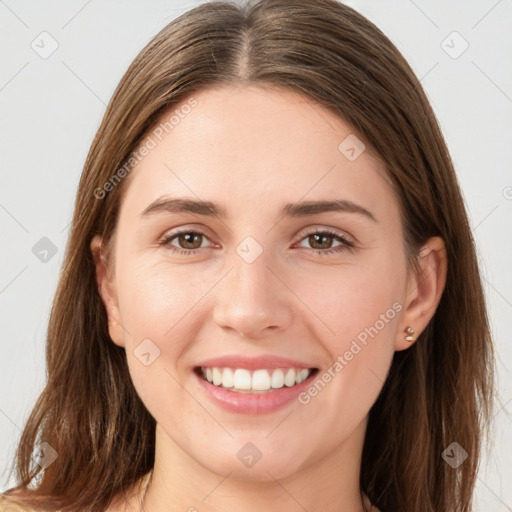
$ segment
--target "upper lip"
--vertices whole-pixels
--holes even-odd
[[[220,357],[212,358],[203,361],[198,364],[199,367],[227,367],[234,368],[259,369],[292,368],[296,368],[300,369],[304,368],[308,369],[315,368],[312,365],[288,358],[275,355],[263,355],[249,358],[238,355],[228,355]]]

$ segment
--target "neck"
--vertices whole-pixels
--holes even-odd
[[[326,454],[308,460],[292,472],[275,465],[275,460],[268,462],[263,458],[246,473],[239,474],[240,462],[235,457],[232,468],[227,466],[221,471],[206,467],[180,448],[157,423],[155,463],[150,482],[145,492],[141,511],[146,512],[168,512],[170,508],[191,512],[226,512],[236,510],[247,512],[259,512],[263,510],[270,512],[294,512],[301,509],[311,512],[321,511],[346,512],[363,512],[359,483],[361,456],[367,419],[366,418],[340,446],[334,447]]]

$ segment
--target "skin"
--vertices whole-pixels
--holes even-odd
[[[421,254],[422,276],[417,276],[406,267],[399,208],[381,163],[366,151],[351,162],[337,147],[350,133],[359,136],[347,123],[310,99],[291,91],[248,86],[224,87],[211,88],[193,96],[198,103],[131,172],[122,203],[111,263],[101,253],[99,236],[90,245],[96,261],[98,286],[109,317],[109,332],[114,343],[125,348],[132,379],[139,396],[157,422],[155,467],[144,503],[145,511],[300,511],[363,511],[358,489],[361,455],[369,412],[384,384],[395,351],[409,348],[403,329],[412,325],[416,338],[429,322],[439,302],[446,280],[446,256],[442,239],[430,238]],[[203,359],[228,354],[256,355],[275,354],[305,361],[325,372],[366,327],[372,326],[396,301],[403,307],[307,405],[295,402],[273,413],[251,416],[222,410],[202,393],[192,369]],[[163,195],[207,200],[221,204],[229,214],[225,220],[189,213],[160,213],[141,219],[143,210]],[[330,212],[299,218],[280,217],[284,203],[337,198],[349,199],[371,211],[377,222],[353,213]],[[176,253],[157,242],[180,226],[205,235],[194,242],[199,253],[188,255]],[[321,255],[314,251],[341,247],[333,236],[315,244],[307,230],[328,228],[354,241],[355,249]],[[237,254],[236,247],[250,234],[264,250],[250,265]],[[134,349],[147,337],[160,349],[160,355],[147,367],[134,354]],[[251,469],[240,462],[236,453],[251,441],[263,455]],[[139,493],[134,491],[134,502],[119,498],[110,510],[137,510]],[[182,250],[192,247],[175,237],[171,245]]]

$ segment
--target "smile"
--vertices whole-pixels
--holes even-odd
[[[243,368],[199,367],[199,375],[204,379],[215,386],[237,392],[246,393],[259,393],[273,391],[285,387],[292,387],[306,380],[315,369],[296,368],[259,369],[251,370]]]
[[[210,367],[198,366],[193,369],[200,392],[215,405],[227,411],[240,414],[257,415],[274,412],[297,402],[298,395],[310,386],[320,371],[316,368],[276,368],[272,369],[260,368],[254,369],[222,367]]]

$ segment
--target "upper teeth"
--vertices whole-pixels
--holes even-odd
[[[209,382],[217,386],[221,386],[225,388],[233,388],[236,390],[248,390],[265,391],[271,388],[281,388],[284,386],[290,387],[303,381],[308,377],[312,370],[308,369],[277,369],[273,370],[265,369],[257,369],[252,372],[247,369],[240,369],[212,367],[202,367],[203,374]]]

